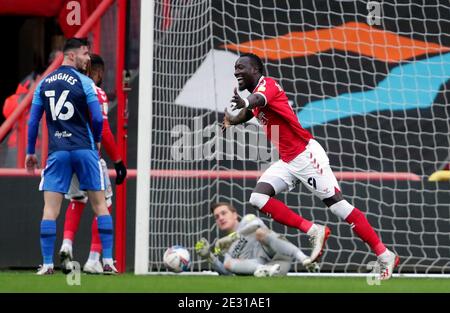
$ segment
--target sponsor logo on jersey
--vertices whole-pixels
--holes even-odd
[[[232,258],[238,258],[240,255],[245,246],[247,245],[248,241],[245,237],[241,237],[236,245],[233,250],[231,254]]]
[[[61,139],[59,138],[64,138],[71,137],[72,135],[72,133],[65,131],[59,132],[61,131],[56,131],[54,135],[56,138]]]

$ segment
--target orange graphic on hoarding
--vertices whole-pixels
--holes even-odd
[[[271,59],[280,59],[305,56],[332,49],[355,52],[355,53],[372,57],[385,62],[398,62],[422,55],[450,51],[450,48],[434,43],[430,43],[401,36],[395,33],[375,28],[363,23],[357,22],[349,22],[337,27],[313,30],[305,32],[292,32],[275,38],[249,41],[238,45],[230,43],[222,46],[227,49],[242,53],[253,53],[262,58]]]

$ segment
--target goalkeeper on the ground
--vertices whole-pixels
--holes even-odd
[[[260,277],[279,275],[285,275],[289,272],[291,265],[295,262],[299,262],[303,264],[309,264],[306,269],[311,272],[315,272],[319,270],[318,264],[314,262],[311,264],[309,259],[302,251],[279,234],[269,229],[261,219],[252,214],[245,215],[239,222],[239,216],[235,208],[231,204],[224,202],[213,204],[211,209],[218,227],[222,231],[226,232],[228,235],[217,240],[214,245],[210,245],[207,239],[203,238],[196,243],[194,251],[203,258],[209,261],[215,271],[222,275],[229,275],[233,274],[244,275],[253,275]]]

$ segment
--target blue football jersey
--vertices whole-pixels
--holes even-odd
[[[35,151],[35,144],[40,120],[44,111],[46,112],[46,119],[48,128],[49,146],[49,152],[65,150],[68,151],[82,149],[96,149],[95,143],[100,142],[103,122],[102,114],[95,89],[95,83],[88,77],[80,73],[73,67],[63,65],[43,79],[38,85],[34,93],[29,123],[28,142],[27,154],[33,154]]]

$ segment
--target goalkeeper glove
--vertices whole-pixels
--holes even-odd
[[[203,258],[209,258],[211,253],[210,250],[210,245],[207,239],[203,238],[201,238],[195,245],[195,250],[198,255]]]
[[[318,263],[316,262],[312,262],[314,263],[311,263],[307,265],[305,265],[306,268],[308,272],[312,273],[316,273],[320,272],[320,267]]]
[[[240,237],[239,233],[235,232],[232,233],[218,240],[217,241],[215,245],[215,253],[217,249],[219,252],[219,253],[223,250],[228,250],[232,243],[238,239],[240,238]]]
[[[127,170],[122,160],[118,161],[119,162],[114,163],[114,167],[116,172],[116,184],[118,185],[122,184],[127,174]]]
[[[216,246],[214,248],[213,254],[216,256],[222,255],[222,252],[220,248]]]

